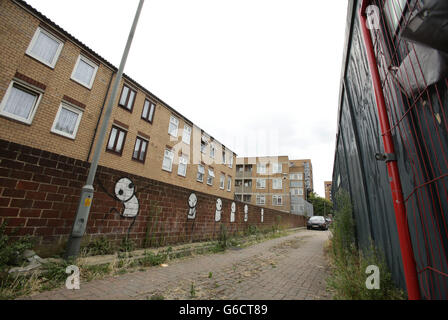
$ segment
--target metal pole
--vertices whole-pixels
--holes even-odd
[[[89,171],[87,180],[81,191],[81,195],[71,233],[67,245],[65,256],[65,258],[74,257],[78,255],[82,238],[84,235],[86,228],[92,201],[93,199],[93,184],[106,134],[106,132],[118,91],[118,88],[122,78],[123,72],[127,59],[135,32],[140,14],[145,0],[140,0],[131,30],[129,34],[122,58],[112,89],[111,96],[108,103],[105,114],[99,134],[92,161]]]
[[[420,293],[415,260],[409,230],[404,202],[401,182],[396,159],[391,159],[386,162],[388,171],[393,200],[401,252],[408,297],[411,300],[420,300]],[[394,145],[390,129],[390,125],[384,96],[381,84],[381,79],[379,73],[370,32],[367,26],[367,16],[365,12],[368,4],[370,0],[363,0],[359,11],[359,15],[362,33],[373,84],[377,106],[379,120],[383,138],[384,150],[386,154],[395,154]]]

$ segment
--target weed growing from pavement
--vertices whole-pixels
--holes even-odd
[[[335,213],[334,221],[330,228],[332,236],[325,249],[326,252],[330,258],[331,275],[327,280],[328,286],[334,292],[333,299],[354,300],[390,300],[405,299],[404,293],[394,285],[383,254],[376,248],[372,241],[369,249],[363,252],[357,249],[355,243],[355,232],[351,202],[347,193],[343,192],[339,192],[335,198],[338,209]],[[380,289],[376,290],[371,290],[367,289],[365,284],[367,279],[366,268],[370,265],[375,265],[379,267],[380,271]]]

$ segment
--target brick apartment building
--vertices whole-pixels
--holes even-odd
[[[236,158],[235,197],[237,200],[283,211],[298,214],[312,215],[312,207],[309,203],[305,201],[307,185],[312,187],[312,171],[311,160],[289,160],[289,156],[273,156],[269,157],[252,157]]]
[[[332,181],[326,181],[324,182],[325,192],[325,198],[330,201],[334,201],[332,199],[332,192],[331,194],[332,186]]]
[[[15,0],[0,1],[0,139],[55,153],[83,161],[91,161],[103,113],[110,97],[110,86],[116,74],[117,68],[23,1]],[[236,154],[125,74],[120,85],[120,93],[115,102],[111,120],[108,124],[107,137],[100,160],[100,165],[125,172],[229,199],[234,199],[234,185]]]

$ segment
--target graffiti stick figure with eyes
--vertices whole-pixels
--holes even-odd
[[[120,215],[124,217],[131,218],[136,217],[139,211],[139,202],[135,194],[135,187],[133,183],[130,179],[126,178],[122,178],[118,180],[115,186],[115,196],[118,200],[122,202],[124,208]]]
[[[219,197],[216,201],[216,207],[215,218],[215,222],[219,222],[221,220],[222,206],[222,201]]]

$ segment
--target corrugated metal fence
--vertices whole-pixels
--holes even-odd
[[[413,249],[416,261],[421,296],[426,299],[448,299],[448,294],[448,98],[448,54],[404,39],[403,35],[416,29],[410,23],[420,14],[426,14],[425,9],[435,1],[410,0],[375,0],[370,2],[378,9],[378,25],[370,30],[381,78],[398,162]],[[384,152],[374,93],[357,13],[361,1],[351,0],[349,6],[347,33],[340,94],[337,141],[333,177],[333,195],[340,189],[344,189],[350,193],[353,204],[358,243],[361,248],[368,248],[371,239],[384,252],[394,279],[400,287],[405,287],[401,257],[389,180],[385,162],[376,160],[376,154]]]

